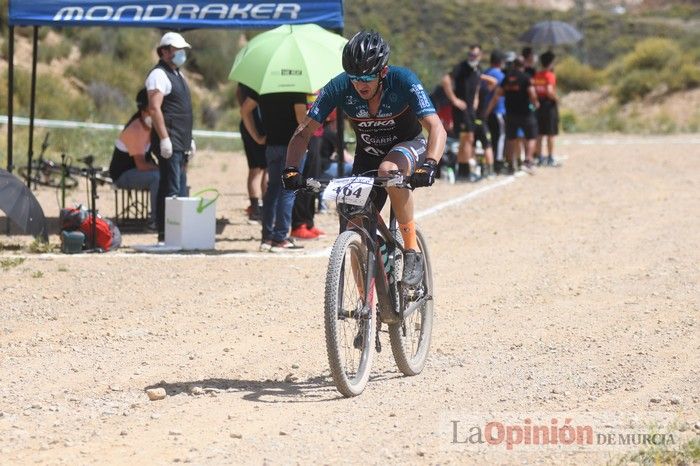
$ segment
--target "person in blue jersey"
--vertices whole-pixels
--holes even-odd
[[[505,139],[505,100],[502,96],[498,101],[492,112],[488,117],[487,122],[494,154],[494,171],[499,174],[503,173],[505,165],[504,161]],[[483,74],[492,78],[496,81],[494,86],[488,86],[490,91],[485,100],[486,106],[490,102],[495,92],[496,87],[500,85],[503,81],[505,74],[502,70],[504,59],[504,54],[499,51],[492,51],[490,59],[490,66]]]
[[[289,143],[283,181],[286,189],[295,190],[303,188],[304,180],[298,168],[311,136],[321,125],[334,108],[339,108],[345,113],[356,135],[357,142],[352,174],[358,175],[374,169],[384,176],[393,170],[399,170],[410,179],[412,188],[433,185],[437,165],[445,147],[446,133],[433,105],[421,82],[410,69],[388,65],[390,47],[378,32],[360,31],[344,47],[342,59],[344,71],[325,85]],[[380,210],[388,194],[399,225],[405,248],[403,282],[409,285],[417,285],[423,278],[422,256],[417,244],[412,191],[404,189],[388,188],[379,192],[374,201]],[[427,133],[427,140],[423,134],[423,128]]]

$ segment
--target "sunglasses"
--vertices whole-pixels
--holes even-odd
[[[378,78],[380,74],[366,75],[354,75],[348,74],[348,78],[352,81],[366,82],[370,82]]]

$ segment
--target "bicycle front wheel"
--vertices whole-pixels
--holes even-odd
[[[337,389],[346,397],[358,396],[363,391],[369,378],[374,352],[376,326],[373,303],[365,303],[368,249],[356,231],[345,231],[338,236],[332,250],[327,271],[325,293],[325,326],[326,346],[332,377]]]
[[[404,375],[412,376],[420,373],[425,365],[430,345],[433,321],[433,309],[434,297],[432,270],[427,244],[420,231],[417,231],[417,238],[419,247],[423,254],[424,275],[421,285],[422,293],[418,300],[423,299],[422,303],[419,308],[406,317],[403,322],[389,325],[389,330],[392,353],[399,369]],[[407,299],[405,291],[401,290],[401,302],[404,309],[412,303]]]

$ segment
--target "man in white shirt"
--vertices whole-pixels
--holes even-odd
[[[157,214],[156,223],[159,241],[164,241],[165,219],[165,198],[173,196],[185,196],[187,192],[187,183],[185,166],[195,153],[195,144],[192,138],[193,120],[192,102],[188,85],[180,70],[186,60],[186,49],[192,48],[179,33],[169,32],[162,36],[157,49],[159,61],[146,78],[145,86],[148,92],[149,108],[153,123],[152,148],[158,158],[160,174],[160,181],[157,199]]]

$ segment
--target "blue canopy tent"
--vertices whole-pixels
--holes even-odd
[[[286,24],[300,24],[313,23],[342,34],[343,24],[343,0],[297,0],[288,2],[251,0],[238,3],[226,3],[202,0],[182,1],[163,0],[153,1],[125,0],[91,0],[87,1],[55,0],[9,0],[9,38],[8,51],[9,59],[8,82],[8,129],[7,170],[12,173],[13,167],[12,137],[13,127],[14,61],[14,26],[34,26],[33,44],[28,156],[30,168],[33,155],[33,130],[34,124],[38,27],[44,25],[59,27],[83,27],[88,26],[111,27],[143,27],[176,30],[199,28],[271,28]]]

